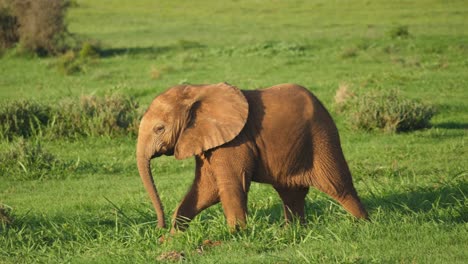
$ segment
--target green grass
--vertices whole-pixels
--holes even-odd
[[[79,72],[67,76],[56,67],[59,58],[22,57],[9,52],[0,57],[0,104],[4,106],[13,100],[34,100],[55,109],[64,100],[79,101],[81,96],[119,94],[132,96],[144,109],[159,92],[178,83],[213,83],[226,81],[243,89],[253,89],[288,82],[298,83],[310,88],[332,111],[333,97],[341,82],[365,91],[398,89],[404,98],[422,100],[437,108],[429,129],[398,134],[354,131],[346,123],[346,116],[331,111],[340,131],[344,152],[352,171],[356,187],[371,215],[372,222],[357,222],[332,200],[315,190],[308,193],[306,208],[308,224],[284,226],[280,199],[271,187],[254,183],[249,194],[249,221],[247,230],[234,234],[229,233],[220,205],[210,208],[197,217],[187,231],[164,243],[157,240],[169,230],[156,230],[154,212],[138,176],[134,157],[136,140],[133,135],[85,133],[77,137],[52,137],[34,133],[26,142],[40,142],[40,154],[25,171],[14,159],[0,163],[0,204],[13,219],[11,224],[0,224],[0,263],[148,263],[160,261],[161,256],[172,251],[185,256],[182,262],[207,263],[465,263],[468,258],[468,170],[467,166],[468,92],[468,5],[463,1],[232,1],[83,1],[68,12],[69,31],[100,42],[101,54]],[[193,161],[163,157],[153,161],[155,179],[169,218],[193,180]],[[0,144],[0,155],[20,150],[16,140],[9,140],[3,135]],[[400,29],[408,29],[405,37],[393,36]],[[220,241],[220,245],[212,246],[204,240]]]

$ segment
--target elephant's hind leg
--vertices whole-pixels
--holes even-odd
[[[275,187],[276,192],[277,191],[283,202],[283,206],[284,214],[286,222],[291,222],[294,218],[298,218],[302,223],[306,223],[305,216],[305,199],[310,187],[298,188]]]
[[[337,201],[350,213],[357,218],[362,219],[368,219],[368,214],[360,200],[353,183],[350,171],[344,159],[341,155],[336,154],[334,159],[325,157],[321,157],[322,160],[318,160],[313,172],[311,175],[313,186],[325,193]]]
[[[368,214],[362,203],[359,198],[356,191],[353,186],[347,186],[348,190],[343,191],[339,193],[333,188],[324,188],[323,185],[316,186],[316,188],[325,193],[340,203],[344,208],[347,211],[357,218],[360,219],[368,219]]]
[[[368,214],[366,210],[362,204],[356,192],[355,191],[341,197],[332,197],[334,198],[350,213],[354,216],[359,219],[364,219],[368,220],[369,219]]]

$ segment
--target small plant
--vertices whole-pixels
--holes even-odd
[[[355,95],[350,89],[349,86],[350,85],[346,83],[342,83],[339,85],[339,89],[337,90],[334,98],[335,102],[335,106],[337,107],[338,111],[341,111],[347,101]]]
[[[100,56],[99,49],[97,44],[92,44],[89,42],[83,42],[80,49],[76,52],[73,50],[69,50],[58,58],[56,62],[56,66],[59,71],[60,72],[66,75],[70,75],[84,71],[89,64],[94,61]]]
[[[100,56],[99,51],[100,50],[98,45],[87,41],[82,43],[81,48],[79,52],[79,57],[81,60],[92,59],[98,58]]]
[[[157,66],[159,67],[153,66],[151,67],[150,74],[151,79],[160,79],[163,75],[171,72],[175,70],[174,69],[172,66],[163,65],[161,66]]]
[[[8,178],[17,180],[49,178],[54,174],[53,170],[60,166],[63,170],[64,165],[53,155],[44,149],[39,141],[27,141],[21,138],[12,144],[9,150],[0,154],[0,160],[2,165],[0,168],[0,175]]]
[[[389,31],[389,35],[392,39],[403,38],[408,38],[410,35],[409,30],[407,25],[399,25],[394,27]]]
[[[339,94],[343,94],[344,88],[340,87],[335,98],[335,105],[338,112],[346,116],[348,124],[353,128],[369,131],[376,130],[381,130],[387,132],[402,132],[415,130],[429,127],[429,121],[435,113],[434,108],[419,101],[407,99],[402,97],[397,90],[383,91],[376,91],[349,96],[346,96],[344,100],[339,98],[344,98]]]
[[[2,227],[2,225],[8,225],[12,223],[13,222],[13,218],[11,216],[11,212],[10,214],[11,209],[1,204],[0,205],[0,227]]]
[[[66,75],[71,75],[82,71],[83,69],[83,63],[79,60],[78,60],[75,52],[71,50],[65,53],[58,58],[56,64],[57,69],[62,73]]]

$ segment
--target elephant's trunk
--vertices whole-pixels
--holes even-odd
[[[152,173],[151,174],[150,161],[151,159],[140,153],[140,148],[138,145],[137,158],[137,163],[140,176],[146,190],[149,195],[157,215],[158,223],[157,227],[163,228],[166,226],[165,223],[163,207],[158,193],[154,183]]]

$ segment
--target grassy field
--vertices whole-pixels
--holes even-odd
[[[113,135],[66,137],[41,136],[40,132],[21,143],[17,139],[0,141],[0,155],[39,146],[44,159],[15,170],[7,170],[7,158],[0,165],[0,204],[12,216],[11,224],[0,223],[0,263],[145,263],[171,261],[202,263],[466,263],[468,259],[468,84],[468,3],[464,1],[357,1],[152,1],[78,0],[78,6],[70,9],[68,15],[69,30],[84,37],[100,41],[103,48],[102,56],[86,64],[80,73],[66,75],[57,70],[55,58],[40,58],[7,53],[0,57],[0,105],[22,99],[57,107],[62,100],[80,101],[80,96],[121,94],[133,97],[143,111],[155,96],[170,86],[181,83],[215,83],[225,81],[244,89],[254,89],[291,81],[304,85],[317,95],[331,112],[339,128],[345,155],[352,171],[356,187],[371,215],[372,222],[357,222],[332,200],[314,189],[308,194],[306,208],[308,224],[284,226],[280,199],[271,187],[254,183],[249,194],[249,221],[247,230],[230,235],[220,205],[209,208],[193,221],[188,231],[162,244],[157,240],[169,231],[155,229],[155,214],[138,176],[134,154],[136,139],[133,133]],[[344,116],[333,112],[333,95],[342,83],[363,91],[377,89],[399,89],[404,97],[422,100],[435,106],[437,110],[429,129],[399,134],[354,131],[346,125]],[[155,180],[169,217],[193,180],[193,160],[177,161],[172,157],[163,157],[153,161]],[[409,36],[396,36],[391,31],[406,26]],[[45,160],[53,166],[40,167]]]

